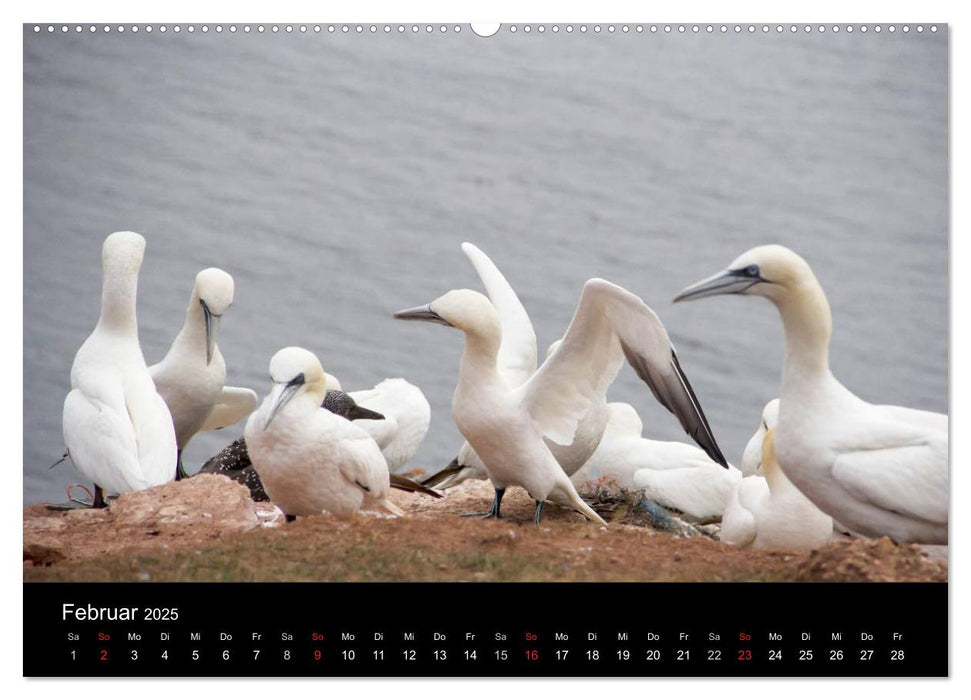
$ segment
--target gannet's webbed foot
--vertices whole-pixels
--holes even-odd
[[[484,519],[488,519],[492,518],[497,519],[501,519],[500,510],[500,504],[504,495],[505,489],[496,488],[494,500],[491,509],[484,513],[470,513],[462,514],[462,517],[478,517]]]
[[[87,487],[81,484],[72,484],[67,487],[68,502],[53,504],[48,504],[47,508],[51,510],[60,511],[79,509],[102,508],[106,507],[103,490],[97,485],[95,485],[93,494]],[[87,495],[87,499],[77,496],[72,492],[76,489],[81,489]]]
[[[540,523],[543,507],[545,502],[541,500],[535,500],[535,509],[534,514],[533,523],[537,525]]]
[[[288,524],[293,522],[297,519],[295,515],[285,514],[285,520]]]

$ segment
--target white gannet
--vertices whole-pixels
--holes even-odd
[[[734,467],[724,468],[695,445],[642,438],[643,424],[635,409],[630,404],[613,402],[607,405],[608,419],[602,440],[589,460],[573,477],[573,482],[583,491],[583,485],[599,485],[628,490],[643,490],[646,496],[667,508],[679,511],[693,521],[706,522],[720,519],[730,496],[742,478],[740,471]]]
[[[349,396],[360,406],[382,414],[383,418],[378,420],[362,419],[357,425],[370,434],[380,447],[392,474],[405,467],[417,451],[428,431],[431,417],[431,407],[419,388],[402,378],[383,380],[372,389],[350,392]]]
[[[761,444],[761,469],[764,476],[749,476],[743,479],[729,501],[722,518],[720,540],[741,547],[793,549],[810,549],[824,544],[834,536],[833,519],[821,511],[788,480],[776,461],[774,446],[776,427],[766,429]]]
[[[259,476],[253,468],[244,437],[240,437],[207,461],[197,473],[221,474],[246,486],[250,491],[251,498],[256,502],[269,501]],[[351,396],[339,390],[327,390],[322,407],[350,421],[358,420],[379,421],[384,419],[382,414],[357,405]],[[442,498],[443,494],[402,475],[390,474],[390,487],[407,492],[418,492],[437,498]]]
[[[102,247],[103,284],[100,316],[96,327],[77,352],[71,369],[71,390],[64,402],[63,435],[70,457],[80,472],[95,483],[95,506],[103,505],[103,494],[140,490],[167,482],[175,477],[177,447],[172,419],[149,374],[138,340],[136,309],[138,275],[145,249],[145,238],[134,232],[116,232],[107,237]]]
[[[318,514],[327,511],[339,517],[347,517],[362,509],[377,509],[398,515],[404,514],[387,500],[390,479],[386,462],[374,440],[354,423],[323,408],[327,380],[317,356],[304,348],[288,347],[277,352],[270,361],[271,391],[257,410],[249,416],[244,432],[248,454],[268,496],[287,516],[288,521],[298,516]]]
[[[490,258],[472,243],[462,243],[462,249],[474,267],[499,317],[501,329],[501,341],[496,366],[510,388],[522,386],[536,372],[537,358],[537,340],[529,317],[512,287]],[[580,420],[570,445],[560,445],[549,439],[545,441],[568,477],[572,476],[588,461],[600,442],[607,422],[607,403],[605,394],[591,397],[588,410]],[[427,485],[435,485],[446,490],[468,479],[487,479],[487,473],[481,460],[466,441],[461,447],[457,457],[444,469],[423,482]],[[556,351],[562,340],[550,344],[546,354],[547,359]]]
[[[603,521],[581,498],[543,439],[548,438],[560,445],[569,445],[593,400],[604,394],[618,372],[625,356],[662,404],[678,416],[686,430],[722,458],[659,318],[638,297],[604,280],[592,279],[585,284],[574,316],[560,346],[526,382],[518,387],[510,387],[497,366],[503,328],[496,310],[484,295],[470,290],[453,290],[427,305],[395,313],[395,319],[433,321],[462,330],[466,339],[458,383],[452,402],[453,416],[460,431],[483,461],[496,492],[492,508],[486,515],[498,518],[501,499],[507,486],[522,485],[536,502],[534,521],[538,522],[546,499],[574,509],[599,522]]]
[[[829,369],[828,355],[832,324],[830,306],[820,285],[807,262],[786,247],[771,245],[753,248],[736,259],[728,269],[683,290],[674,301],[694,299],[719,294],[747,294],[767,297],[777,307],[783,322],[786,341],[775,448],[778,461],[789,480],[818,507],[855,534],[876,537],[886,535],[896,541],[929,544],[947,544],[949,483],[947,416],[900,407],[879,406],[863,401],[838,382]]]
[[[149,369],[157,389],[171,411],[179,452],[179,477],[184,475],[180,455],[196,432],[225,427],[241,420],[254,410],[258,402],[256,393],[249,389],[224,386],[226,371],[225,362],[217,344],[217,336],[221,318],[234,301],[234,281],[229,274],[217,268],[207,268],[197,274],[189,301],[184,324],[164,358]]]
[[[773,399],[764,406],[761,416],[759,427],[750,439],[744,450],[741,465],[741,470],[744,477],[761,475],[762,457],[762,447],[765,433],[777,424],[779,408],[779,399]]]

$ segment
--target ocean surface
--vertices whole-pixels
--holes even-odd
[[[62,453],[61,414],[73,356],[99,318],[101,242],[113,230],[138,230],[149,242],[139,281],[138,318],[141,345],[149,365],[161,359],[182,324],[196,272],[218,265],[236,278],[236,298],[219,331],[230,384],[267,392],[269,357],[282,346],[305,345],[347,389],[368,388],[386,377],[404,377],[421,387],[433,407],[432,427],[414,462],[432,472],[452,460],[462,440],[449,414],[463,340],[455,329],[392,321],[392,311],[428,302],[453,287],[482,288],[459,247],[465,239],[479,245],[505,273],[530,314],[543,350],[566,330],[585,279],[601,276],[638,293],[663,319],[725,454],[736,464],[766,402],[777,395],[783,351],[781,323],[768,301],[730,297],[672,305],[679,289],[722,268],[750,246],[773,242],[790,246],[809,260],[828,295],[835,319],[830,361],[835,375],[866,400],[948,411],[948,53],[946,28],[935,34],[653,34],[508,33],[482,38],[463,32],[308,34],[41,33],[24,36],[24,503],[63,499],[66,484],[84,479],[68,464],[47,470]],[[676,422],[626,366],[609,392],[610,400],[631,402],[642,415],[647,438],[686,439]],[[242,432],[242,424],[195,438],[184,455],[190,472]]]

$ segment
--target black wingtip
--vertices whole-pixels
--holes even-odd
[[[390,487],[407,492],[418,492],[439,499],[444,497],[444,494],[424,484],[403,475],[397,474],[390,474]]]
[[[456,457],[443,469],[428,477],[420,482],[422,485],[430,487],[436,486],[464,468],[458,463],[458,457]]]
[[[690,398],[704,429],[704,433],[700,435],[692,434],[693,438],[711,458],[725,469],[729,469],[729,464],[718,445],[699,401],[687,377],[681,367],[676,353],[673,348],[671,352],[673,366],[678,376]]]

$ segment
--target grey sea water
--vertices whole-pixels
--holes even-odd
[[[462,441],[449,415],[463,339],[454,329],[392,321],[392,311],[427,302],[454,287],[482,288],[458,246],[466,239],[479,245],[507,275],[531,316],[543,349],[566,329],[585,279],[602,276],[642,296],[663,319],[726,456],[737,463],[765,402],[777,395],[783,351],[781,325],[766,301],[726,297],[673,306],[673,294],[755,245],[776,241],[806,256],[828,294],[834,315],[833,372],[864,399],[940,411],[948,410],[948,33],[778,34],[509,34],[480,38],[463,33],[292,34],[24,33],[24,503],[63,499],[65,485],[82,477],[69,465],[46,469],[62,454],[61,411],[74,354],[96,323],[99,311],[101,242],[112,230],[140,231],[149,241],[139,283],[138,321],[142,348],[149,364],[161,359],[181,325],[196,271],[215,264],[235,276],[236,298],[219,331],[230,383],[266,393],[268,360],[283,345],[310,347],[348,389],[369,387],[386,377],[403,376],[423,388],[433,408],[431,430],[414,463],[432,471],[448,463]],[[649,438],[684,439],[680,427],[626,367],[608,394],[639,409]],[[242,432],[239,426],[195,438],[185,455],[190,471]]]

